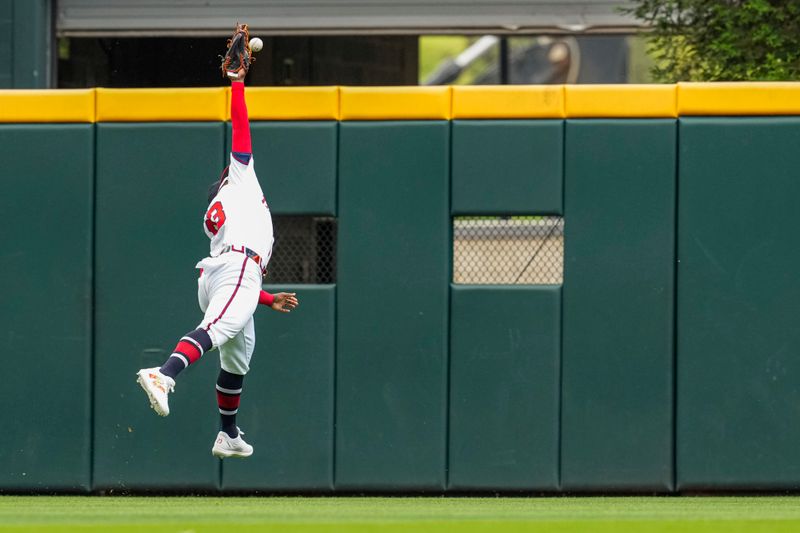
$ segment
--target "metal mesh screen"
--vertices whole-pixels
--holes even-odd
[[[564,223],[563,217],[553,216],[530,217],[456,217],[453,221],[453,282],[460,284],[559,284],[563,283]]]
[[[298,216],[273,216],[275,240],[272,256],[269,263],[266,282],[272,284],[321,284],[336,283],[336,244],[337,230],[336,219],[332,217]]]

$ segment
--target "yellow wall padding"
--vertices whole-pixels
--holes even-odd
[[[452,100],[452,119],[490,119],[555,118],[564,118],[564,85],[538,85],[534,86],[514,85],[506,86],[454,86]]]
[[[248,110],[248,114],[251,120],[337,120],[339,116],[339,87],[331,87],[247,87],[246,92],[246,99]],[[226,109],[226,117],[230,119],[230,104]]]
[[[566,117],[577,117],[595,118],[677,117],[677,93],[675,85],[643,85],[632,84],[628,85],[565,85],[565,99]]]
[[[96,120],[111,122],[168,121],[226,121],[226,108],[227,104],[226,87],[213,88],[149,89],[97,89],[97,103]]]
[[[340,120],[413,120],[436,119],[448,120],[451,116],[451,89],[448,85],[434,87],[340,87]]]
[[[678,83],[678,111],[682,116],[691,115],[729,115],[733,116],[750,115],[800,115],[800,83],[792,82],[714,82],[712,83]]]
[[[410,120],[560,118],[610,118],[669,117],[699,115],[800,115],[800,82],[751,82],[715,83],[681,83],[677,85],[602,85],[403,87],[300,87],[296,88],[248,87],[246,94],[251,120]],[[41,123],[113,121],[229,121],[229,87],[212,88],[142,89],[0,90],[0,123]]]
[[[74,90],[0,90],[0,122],[9,123],[36,122],[34,123],[93,122],[95,115],[95,89],[76,89]]]

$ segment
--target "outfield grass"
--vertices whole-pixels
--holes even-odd
[[[0,496],[0,531],[49,532],[78,531],[199,533],[204,532],[333,532],[404,531],[435,532],[620,532],[800,532],[800,497],[709,497],[467,498],[406,498],[186,497],[41,497]]]

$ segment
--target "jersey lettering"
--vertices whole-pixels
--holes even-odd
[[[223,226],[226,220],[226,216],[220,201],[216,201],[209,209],[206,215],[205,224],[208,231],[214,235],[218,234],[219,229]]]

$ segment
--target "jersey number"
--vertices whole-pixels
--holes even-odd
[[[211,234],[216,235],[221,227],[225,224],[226,218],[221,202],[217,200],[209,209],[206,215],[205,222],[206,227]]]

